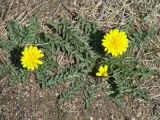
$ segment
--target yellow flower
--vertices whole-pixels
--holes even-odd
[[[103,66],[100,66],[97,73],[96,72],[96,76],[98,76],[107,77],[108,75],[108,66],[106,64],[103,68]]]
[[[44,55],[41,50],[40,51],[37,47],[29,46],[30,47],[26,47],[22,53],[23,56],[21,58],[21,63],[23,67],[29,69],[27,70],[32,70],[32,71],[39,66],[37,65],[39,64],[43,64],[43,62],[39,60],[39,59],[43,57]]]
[[[110,53],[114,56],[117,57],[118,55],[122,55],[126,50],[127,52],[128,45],[128,41],[126,33],[122,31],[117,30],[119,29],[113,29],[115,30],[110,30],[110,32],[104,36],[104,39],[102,41],[102,46],[104,47],[104,51]]]

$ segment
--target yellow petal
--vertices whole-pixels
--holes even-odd
[[[100,66],[99,68],[99,72],[102,73],[103,71],[103,66]]]
[[[44,55],[45,54],[40,54],[40,57],[43,57]]]
[[[96,76],[100,76],[102,75],[98,72],[97,71]]]
[[[43,64],[43,62],[39,60],[38,59],[37,64]]]
[[[105,65],[104,68],[105,71],[109,70],[108,69],[108,65]]]
[[[34,70],[34,66],[31,66],[31,70],[33,71]]]
[[[106,48],[104,49],[105,53],[108,49]]]
[[[108,73],[104,73],[103,76],[106,77],[108,76]]]

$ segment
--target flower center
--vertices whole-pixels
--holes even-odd
[[[37,54],[36,56],[35,53],[29,53],[28,58],[27,56],[27,61],[30,61],[28,62],[33,63],[37,60],[38,60]]]
[[[112,44],[114,49],[118,49],[119,44],[120,46],[118,39],[116,35],[113,39],[111,44]]]

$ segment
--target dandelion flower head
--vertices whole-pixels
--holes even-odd
[[[96,72],[96,76],[101,77],[107,77],[108,75],[108,66],[106,65],[102,66],[100,66],[97,73]]]
[[[128,41],[126,33],[117,29],[113,29],[115,30],[110,30],[110,32],[108,34],[104,35],[104,39],[102,41],[102,46],[104,47],[104,51],[110,53],[114,56],[117,57],[118,55],[122,55],[126,50],[127,52],[128,45]]]
[[[21,63],[23,67],[28,69],[29,70],[33,71],[34,69],[38,67],[38,64],[43,64],[43,62],[39,59],[42,58],[44,55],[41,50],[38,49],[38,48],[31,45],[28,47],[24,48],[24,51],[22,51]]]

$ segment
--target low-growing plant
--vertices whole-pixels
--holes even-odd
[[[115,53],[112,51],[114,56],[103,51],[102,40],[105,32],[98,28],[97,24],[87,20],[78,14],[72,21],[66,18],[62,18],[58,21],[50,21],[45,25],[52,31],[50,32],[39,33],[40,26],[38,20],[34,16],[27,27],[22,25],[15,21],[10,21],[7,26],[8,34],[8,40],[0,40],[0,48],[5,51],[7,51],[9,55],[7,57],[3,56],[2,58],[4,62],[0,62],[0,80],[7,74],[9,75],[11,85],[22,82],[28,78],[28,73],[32,72],[35,76],[42,88],[49,87],[53,87],[62,84],[68,84],[69,86],[66,90],[62,91],[57,98],[57,103],[61,104],[69,99],[73,96],[77,94],[82,94],[87,108],[90,105],[96,97],[99,92],[104,92],[108,96],[109,96],[118,103],[122,99],[124,95],[131,94],[136,97],[138,96],[141,97],[146,98],[146,94],[138,88],[141,84],[142,80],[148,79],[148,78],[152,73],[152,71],[140,64],[140,58],[136,56],[136,52],[143,52],[143,49],[141,49],[141,44],[147,42],[151,36],[152,38],[156,31],[152,27],[149,31],[137,30],[132,30],[132,22],[125,25],[120,28],[121,30],[126,32],[128,37],[129,43],[128,49],[123,47],[122,50]],[[43,61],[43,65],[39,65],[37,69],[33,71],[29,71],[24,68],[21,64],[22,52],[24,48],[28,47],[28,45],[34,46],[39,49],[43,52],[44,56],[41,60]],[[60,53],[65,53],[68,59],[68,62],[64,62],[62,67],[55,58]],[[101,66],[98,74],[98,67]],[[104,64],[104,70],[101,69]],[[108,65],[106,70],[105,65]],[[123,54],[120,52],[124,52]]]

